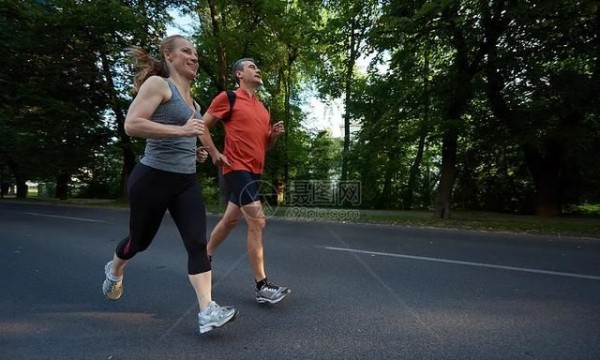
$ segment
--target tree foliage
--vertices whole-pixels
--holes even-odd
[[[0,0],[0,47],[3,51],[0,102],[0,183],[16,184],[19,197],[27,196],[26,181],[52,182],[60,199],[74,194],[77,187],[81,196],[123,197],[127,176],[141,153],[144,141],[128,138],[122,128],[131,93],[131,72],[124,49],[135,44],[156,52],[159,39],[165,36],[172,9],[191,16],[196,23],[190,38],[198,45],[200,71],[193,88],[195,98],[205,109],[217,93],[234,86],[228,74],[232,62],[243,57],[254,57],[266,81],[259,95],[269,105],[273,121],[285,121],[286,134],[268,155],[264,179],[276,185],[297,180],[358,181],[362,182],[362,206],[374,208],[432,209],[437,216],[448,217],[454,208],[558,215],[580,204],[599,201],[600,168],[596,154],[600,146],[599,106],[600,92],[600,13],[598,0],[438,0],[402,1],[348,0],[156,1]],[[320,99],[343,99],[344,138],[333,138],[328,131],[308,129],[303,104],[316,88]],[[203,165],[199,175],[218,180],[217,168]],[[365,72],[356,65],[367,58],[371,63]],[[216,127],[216,141],[222,146],[222,129]]]

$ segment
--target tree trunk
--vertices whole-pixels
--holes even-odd
[[[64,174],[61,174],[57,176],[56,181],[56,190],[55,197],[61,200],[67,200],[69,196],[69,176]]]
[[[407,187],[405,190],[403,202],[403,208],[407,210],[412,209],[414,198],[414,189],[419,171],[420,166],[424,152],[426,135],[427,135],[427,131],[424,125],[422,125],[420,131],[420,135],[418,145],[417,153],[414,160],[409,172],[409,177]],[[423,120],[427,122],[427,119]]]
[[[24,199],[27,197],[28,191],[28,185],[27,185],[25,180],[17,178],[16,185],[17,185],[16,196],[17,199]]]
[[[295,51],[293,51],[293,54],[288,51],[287,77],[285,75],[285,120],[284,127],[286,130],[283,135],[284,137],[284,179],[284,183],[287,184],[289,183],[289,156],[287,151],[289,138],[289,126],[291,118],[291,108],[292,78],[291,80],[292,72],[292,65],[296,58]]]
[[[521,144],[527,166],[531,174],[536,191],[536,214],[548,217],[558,216],[560,212],[560,175],[562,148],[556,141],[547,140],[542,143],[543,149],[540,153],[532,143]],[[489,50],[486,68],[488,98],[494,115],[503,121],[515,135],[522,135],[522,126],[526,121],[527,115],[517,108],[510,108],[503,96],[501,91],[505,87],[505,83],[498,71],[497,62],[496,46],[495,42]]]
[[[341,181],[343,182],[348,179],[348,160],[350,149],[350,119],[351,115],[350,110],[352,99],[352,95],[351,93],[352,87],[354,66],[356,61],[358,51],[356,48],[358,44],[357,34],[356,33],[357,21],[356,17],[352,19],[350,33],[349,55],[346,72],[345,85],[345,101],[344,124],[344,141],[343,145],[342,158]]]
[[[458,125],[472,96],[472,80],[480,70],[482,60],[489,51],[490,46],[495,46],[496,42],[502,31],[502,27],[492,27],[490,9],[482,16],[490,29],[485,39],[476,47],[469,48],[465,38],[465,29],[460,28],[455,22],[451,21],[453,34],[452,43],[456,51],[453,67],[456,72],[450,83],[454,86],[453,92],[448,102],[445,119],[446,126],[443,137],[442,162],[441,176],[435,204],[435,216],[442,218],[450,218],[451,197],[456,177]],[[458,11],[457,7],[451,6],[445,16],[453,20]],[[471,53],[474,55],[469,59]],[[475,51],[470,52],[471,48]]]
[[[210,13],[212,28],[212,32],[215,39],[217,39],[217,60],[219,68],[219,72],[217,80],[217,87],[219,91],[223,91],[227,88],[228,64],[227,65],[226,49],[224,45],[222,44],[221,39],[220,21],[224,21],[218,12],[214,2],[209,0],[208,2]]]
[[[448,129],[443,138],[441,175],[435,202],[435,216],[440,218],[447,219],[450,217],[451,201],[451,197],[456,177],[457,142],[458,137],[456,129]]]
[[[7,164],[13,175],[15,179],[16,187],[16,198],[21,199],[26,199],[28,192],[28,187],[26,184],[26,180],[27,180],[19,170],[19,167],[15,161],[11,158],[9,158]]]
[[[376,204],[377,207],[381,207],[385,209],[390,209],[390,199],[392,199],[392,178],[395,172],[395,168],[392,163],[394,158],[398,156],[392,149],[387,155],[387,164],[384,176],[384,185],[382,190],[380,194],[378,204]]]
[[[429,113],[431,100],[429,94],[429,76],[430,72],[429,65],[429,54],[425,52],[424,74],[423,79],[424,83],[423,96],[423,102],[424,106],[423,115],[419,128],[419,139],[417,153],[409,171],[409,177],[407,187],[404,193],[403,204],[403,208],[408,210],[412,209],[414,198],[414,189],[420,166],[424,152],[426,137],[428,133],[427,123],[429,122]]]
[[[562,152],[561,145],[554,143],[544,145],[544,156],[540,155],[538,151],[535,150],[533,146],[527,145],[523,147],[526,161],[531,173],[535,186],[537,195],[536,214],[541,216],[550,217],[554,217],[560,215],[560,157]]]
[[[3,199],[4,197],[7,193],[8,187],[8,183],[5,181],[3,167],[1,163],[0,164],[0,199]]]
[[[225,91],[227,88],[227,78],[229,73],[228,68],[226,52],[226,47],[222,44],[220,22],[225,20],[219,13],[213,1],[208,0],[208,4],[210,13],[212,28],[212,32],[215,39],[217,39],[217,59],[219,70],[217,78],[217,85],[218,91]],[[228,191],[223,176],[221,167],[217,167],[217,183],[219,190],[219,204],[221,208],[225,209],[228,201]]]
[[[457,52],[457,58],[456,62],[459,70],[456,79],[454,92],[451,96],[445,118],[445,128],[442,140],[442,162],[440,175],[440,179],[436,196],[434,213],[436,217],[445,219],[450,218],[451,201],[452,193],[456,178],[457,153],[458,145],[458,127],[467,104],[471,97],[471,87],[470,83],[474,74],[470,74],[462,65],[466,65],[466,52]]]
[[[131,145],[131,141],[129,137],[125,136],[121,139],[122,154],[123,156],[123,165],[121,170],[120,179],[120,188],[119,193],[122,199],[128,199],[128,194],[127,192],[128,188],[128,182],[129,176],[135,167],[136,161],[135,155],[132,149]]]
[[[125,133],[124,126],[125,118],[124,109],[119,105],[119,101],[111,71],[111,65],[105,53],[101,52],[101,57],[104,74],[107,80],[107,90],[110,101],[110,105],[115,115],[117,126],[117,133],[122,151],[123,161],[123,165],[120,176],[120,192],[122,200],[127,198],[127,188],[128,178],[136,163],[136,157],[132,147],[131,138]]]

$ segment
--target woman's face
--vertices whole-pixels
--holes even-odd
[[[191,80],[196,76],[199,65],[196,49],[191,42],[182,38],[180,38],[175,40],[173,51],[167,54],[166,53],[166,58],[173,70],[185,77]]]

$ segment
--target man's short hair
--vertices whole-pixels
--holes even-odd
[[[244,58],[237,60],[233,65],[231,71],[231,76],[232,76],[235,83],[239,85],[239,80],[236,75],[237,71],[239,71],[243,70],[243,63],[247,61],[249,61],[253,63],[255,63],[254,59],[250,58]]]

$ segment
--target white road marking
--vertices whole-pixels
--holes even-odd
[[[34,213],[30,212],[26,212],[25,214],[37,216],[47,217],[56,218],[62,219],[80,221],[91,222],[104,223],[108,223],[105,221],[97,220],[93,219],[83,218],[73,217],[63,216],[44,214]]]
[[[356,249],[333,247],[323,247],[328,250],[341,251],[356,253],[360,253],[364,254],[385,256],[403,258],[416,260],[437,262],[480,267],[517,271],[541,274],[570,277],[595,280],[600,280],[600,276],[571,273],[551,271],[545,270],[526,268],[490,264],[464,261],[427,257],[391,253],[360,250]]]

